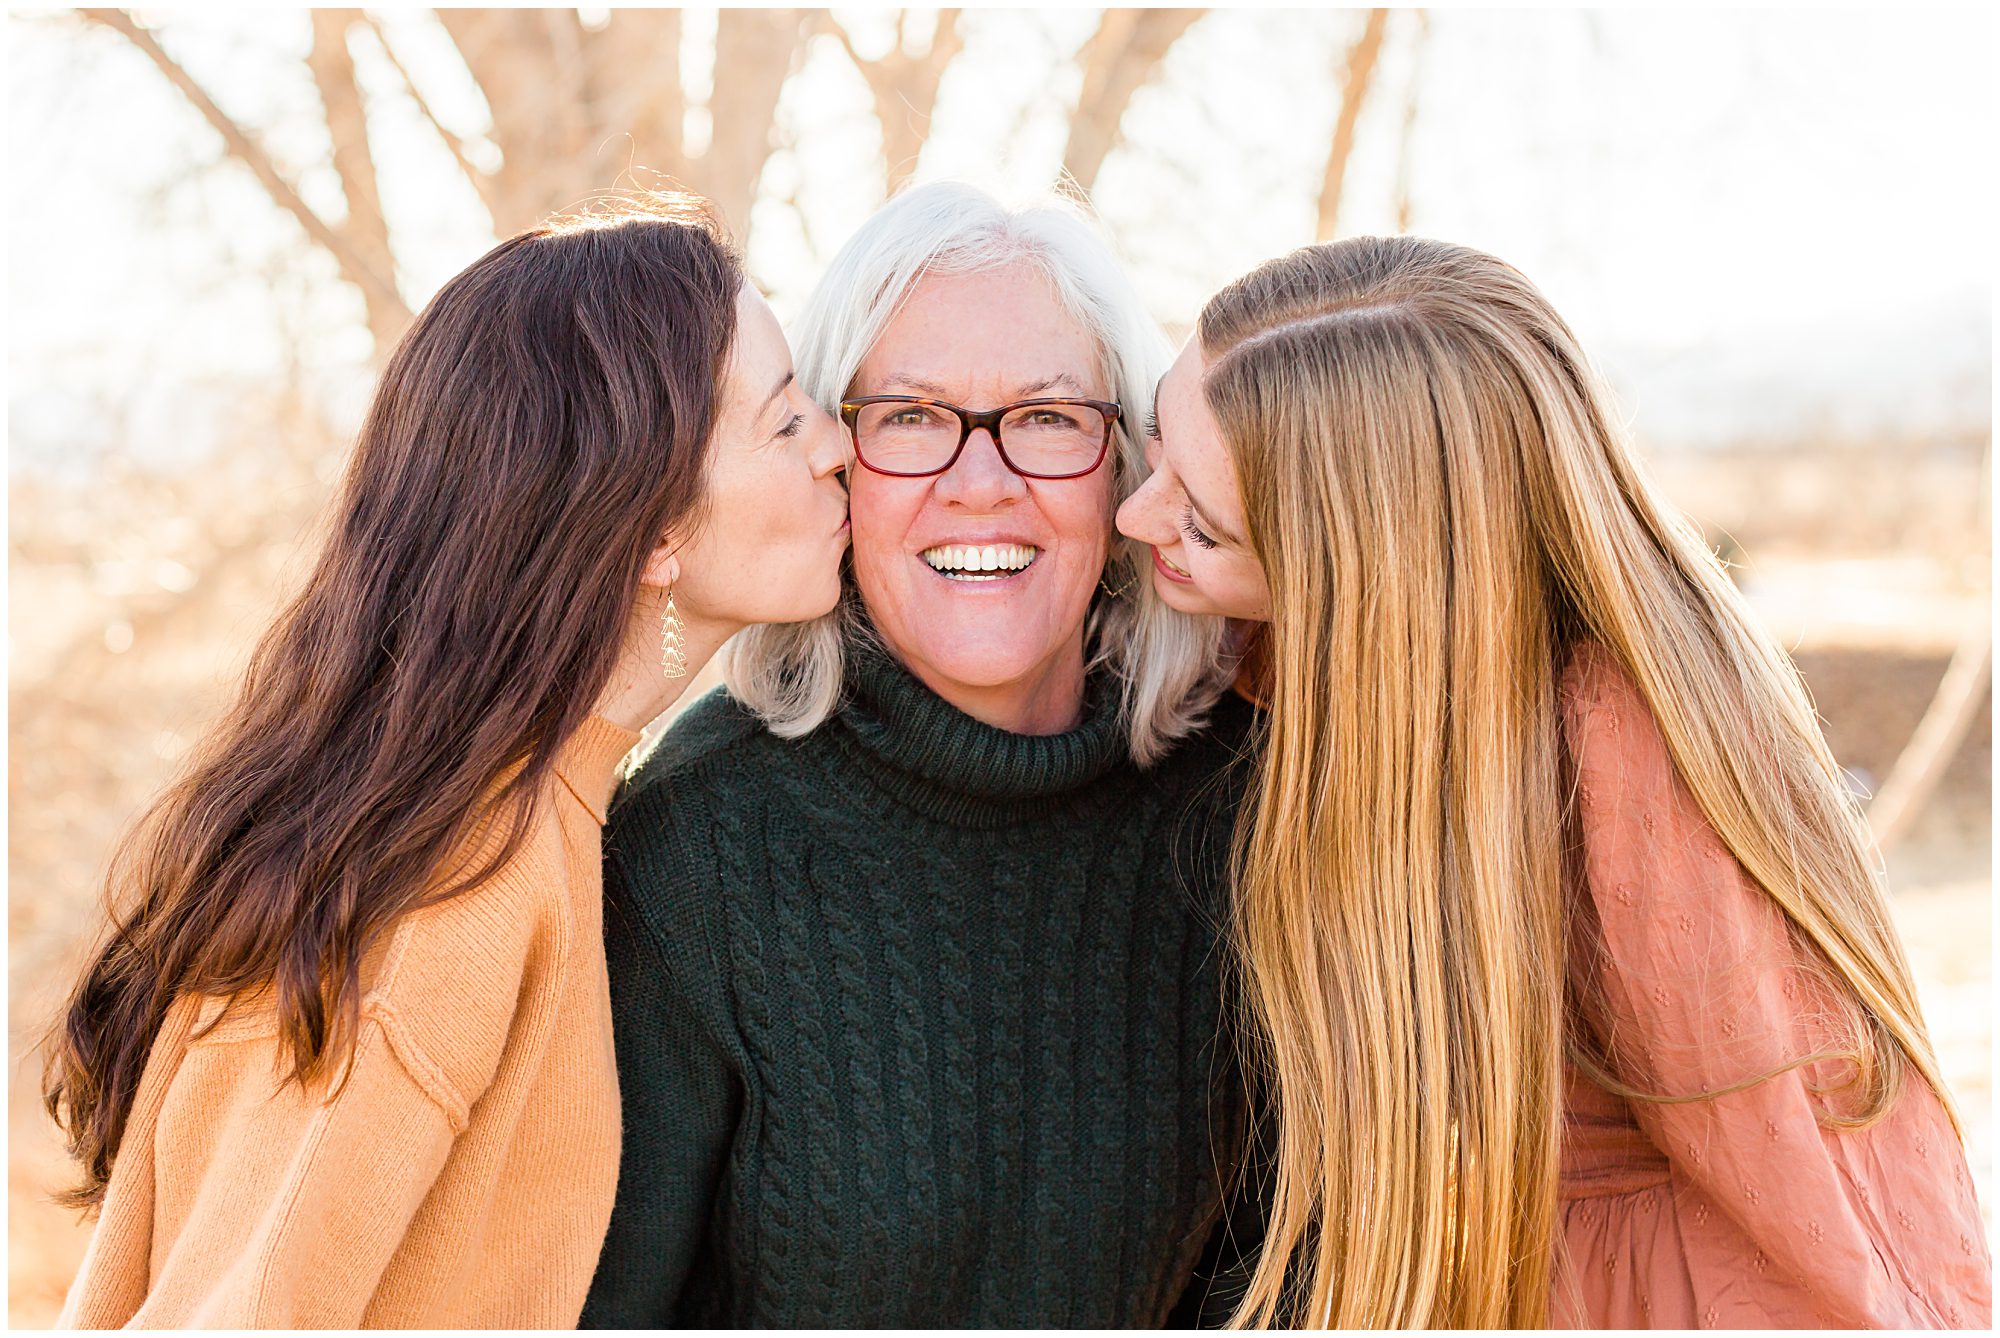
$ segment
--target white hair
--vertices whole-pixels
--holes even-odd
[[[1124,409],[1115,429],[1113,497],[1122,502],[1147,476],[1140,426],[1170,355],[1168,345],[1104,240],[1077,204],[1056,196],[1013,210],[968,183],[937,182],[905,190],[865,222],[834,259],[797,320],[792,341],[800,384],[827,412],[835,414],[869,351],[924,275],[982,272],[1025,261],[1045,274],[1064,309],[1091,335],[1113,393]],[[1188,616],[1165,605],[1154,589],[1145,547],[1114,533],[1104,579],[1114,595],[1098,591],[1085,624],[1085,649],[1089,668],[1107,667],[1119,683],[1131,754],[1142,766],[1160,758],[1178,738],[1197,728],[1221,689],[1222,618]],[[844,559],[841,600],[833,612],[809,623],[757,625],[734,637],[723,658],[726,685],[780,737],[797,737],[818,728],[843,700],[843,641],[872,634],[848,561]]]

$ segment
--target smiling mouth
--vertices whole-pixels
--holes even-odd
[[[1192,573],[1179,567],[1166,558],[1159,548],[1154,547],[1154,556],[1157,563],[1170,575],[1184,581],[1192,581]]]
[[[1032,545],[1010,544],[989,545],[942,545],[924,550],[920,555],[926,564],[947,580],[964,583],[1004,581],[1019,575],[1037,560],[1040,550]]]

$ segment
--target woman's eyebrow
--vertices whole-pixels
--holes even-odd
[[[947,398],[949,393],[948,388],[937,383],[909,373],[898,372],[889,374],[883,381],[881,385],[912,391],[935,398]]]
[[[771,404],[778,399],[793,382],[795,378],[795,372],[789,370],[767,397],[764,405],[759,411],[760,415],[768,410]]]
[[[1060,389],[1075,394],[1082,394],[1082,384],[1068,372],[1061,372],[1015,385],[1013,398],[1032,398],[1050,390]],[[949,400],[954,392],[950,388],[920,376],[904,372],[893,372],[881,382],[885,386],[906,389],[933,398]]]
[[[1017,391],[1023,398],[1039,395],[1046,391],[1060,389],[1079,394],[1082,393],[1083,387],[1077,379],[1067,372],[1063,372],[1018,386]]]

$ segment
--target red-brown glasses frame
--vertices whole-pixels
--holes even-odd
[[[875,395],[841,400],[840,413],[860,463],[873,472],[893,477],[929,477],[949,471],[959,458],[973,431],[986,429],[1004,465],[1022,477],[1049,480],[1062,480],[1087,476],[1102,465],[1123,409],[1117,403],[1084,398],[1035,398],[1011,403],[988,411],[974,411],[941,400],[903,395]],[[1001,437],[1000,424],[1004,416],[1019,409],[1044,405],[1072,405],[1090,407],[1105,417],[1103,438],[1096,456],[1088,467],[1063,474],[1046,474],[1023,470],[1009,457]],[[930,471],[899,471],[880,468],[867,460],[859,444],[858,417],[862,407],[880,403],[910,404],[938,408],[956,415],[962,427],[959,442],[943,465]]]

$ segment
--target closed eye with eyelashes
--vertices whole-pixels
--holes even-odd
[[[1182,511],[1180,529],[1190,540],[1205,549],[1214,549],[1218,542],[1201,530],[1195,520],[1192,505],[1185,505]]]

